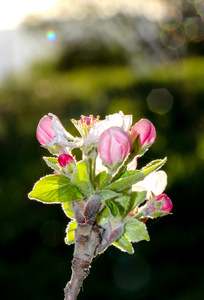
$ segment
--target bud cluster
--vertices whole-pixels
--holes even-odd
[[[172,207],[172,203],[169,197],[163,193],[167,184],[167,174],[163,171],[158,171],[167,159],[154,161],[137,171],[137,161],[148,149],[154,142],[156,138],[156,130],[153,124],[147,119],[142,119],[132,126],[132,115],[125,115],[121,112],[106,116],[105,120],[100,120],[98,115],[95,119],[93,115],[87,116],[83,116],[78,120],[72,119],[72,122],[79,132],[80,136],[76,137],[72,136],[63,126],[58,118],[52,114],[48,114],[41,119],[37,127],[37,138],[42,147],[46,148],[55,156],[44,158],[47,164],[54,169],[54,176],[63,176],[59,177],[45,178],[44,180],[52,180],[52,182],[60,182],[59,187],[61,190],[61,199],[57,193],[56,195],[58,202],[66,202],[63,188],[72,192],[68,198],[74,201],[78,200],[88,202],[80,212],[77,205],[69,206],[69,213],[66,214],[72,218],[75,213],[75,219],[80,218],[81,222],[94,222],[104,230],[104,241],[101,250],[117,240],[117,246],[131,252],[125,239],[128,235],[128,228],[132,228],[129,233],[131,237],[131,241],[137,241],[137,238],[131,236],[133,229],[139,226],[137,222],[144,224],[147,219],[170,214]],[[100,195],[101,202],[97,204],[97,210],[94,210],[95,201],[86,200],[93,194]],[[78,162],[71,151],[76,148],[80,148],[82,155],[82,160]],[[64,187],[64,176],[68,179],[68,186]],[[93,217],[87,217],[86,214],[92,215],[91,213],[92,207],[95,212]],[[71,224],[68,230],[68,236],[71,229]],[[38,194],[35,190],[31,195]],[[144,231],[144,226],[139,229]],[[65,203],[63,207],[67,207]]]

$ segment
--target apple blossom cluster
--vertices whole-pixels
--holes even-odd
[[[133,253],[131,242],[137,242],[144,239],[149,240],[146,225],[148,219],[170,214],[172,207],[172,203],[170,199],[164,192],[167,182],[167,174],[159,169],[166,163],[166,158],[154,160],[141,169],[137,169],[137,161],[148,149],[155,142],[156,132],[154,125],[148,119],[142,119],[132,126],[132,115],[125,115],[121,112],[106,116],[102,121],[99,116],[83,116],[78,120],[71,120],[79,133],[78,137],[72,136],[63,126],[57,116],[50,113],[41,119],[37,127],[37,138],[42,147],[48,149],[53,156],[49,157],[43,157],[48,166],[55,170],[52,174],[42,178],[37,182],[29,195],[30,199],[34,199],[46,203],[61,203],[63,209],[67,216],[72,219],[67,228],[65,243],[70,244],[75,242],[74,231],[79,223],[90,223],[104,229],[104,233],[102,237],[102,242],[98,250],[98,254],[112,244],[129,253]],[[72,152],[77,147],[81,150],[81,158],[78,162]]]

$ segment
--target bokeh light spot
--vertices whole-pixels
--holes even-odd
[[[201,17],[204,21],[204,4],[203,0],[197,0],[196,4],[195,2],[195,7],[197,12]]]
[[[201,17],[188,17],[184,23],[184,26],[187,38],[190,40],[197,42],[202,41],[204,38],[204,25],[203,21]]]
[[[46,36],[48,41],[52,42],[56,40],[56,34],[53,30],[49,30],[48,32],[47,30]]]
[[[180,27],[173,30],[161,30],[160,34],[160,38],[162,43],[165,47],[175,48],[176,49],[184,45],[186,41],[186,38],[184,30]]]
[[[147,98],[147,102],[150,110],[154,112],[159,114],[163,114],[171,110],[173,103],[173,98],[171,94],[165,89],[163,88],[159,88],[161,89],[155,89],[151,91]]]

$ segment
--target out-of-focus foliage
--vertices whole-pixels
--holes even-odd
[[[0,192],[0,222],[1,226],[0,243],[0,281],[2,299],[63,299],[63,289],[70,274],[73,247],[64,245],[65,228],[68,220],[58,205],[48,206],[28,200],[27,195],[38,178],[50,172],[42,160],[42,155],[49,155],[38,145],[35,135],[36,126],[40,118],[49,112],[58,115],[68,131],[77,134],[70,122],[71,118],[79,119],[81,114],[86,115],[92,114],[104,116],[121,110],[126,114],[133,114],[134,122],[147,117],[155,126],[157,130],[156,142],[139,162],[139,167],[155,158],[167,156],[168,160],[164,168],[168,175],[167,193],[174,205],[173,215],[149,225],[151,239],[150,243],[142,242],[135,247],[135,254],[132,258],[112,247],[92,264],[91,274],[84,283],[84,290],[78,299],[151,299],[198,300],[203,298],[203,263],[201,245],[203,237],[202,188],[204,157],[204,85],[203,28],[202,2],[197,0],[191,11],[193,1],[184,1],[177,6],[176,1],[171,3],[177,9],[175,14],[157,28],[159,34],[151,44],[151,39],[145,44],[145,38],[148,34],[148,29],[142,31],[143,35],[134,51],[130,52],[110,38],[106,44],[92,27],[95,37],[81,43],[62,42],[59,58],[39,62],[17,76],[8,78],[1,86],[0,95],[0,127],[1,159]],[[136,22],[133,29],[134,18],[130,17],[128,27],[134,32],[142,23]],[[155,45],[156,52],[158,59],[152,59],[150,45]],[[128,31],[124,30],[124,40],[128,35]],[[181,39],[180,32],[185,35],[185,40]],[[114,23],[109,20],[111,29]],[[192,23],[192,18],[196,18],[196,22]],[[182,12],[182,23],[180,16]]]

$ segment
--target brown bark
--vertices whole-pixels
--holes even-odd
[[[100,229],[96,226],[94,226],[87,224],[79,224],[75,232],[75,244],[74,257],[72,263],[72,275],[71,279],[67,284],[64,290],[65,296],[65,300],[73,300],[77,299],[77,296],[80,290],[82,284],[84,280],[88,275],[91,262],[93,258],[97,253],[97,249],[101,242],[102,229]]]

